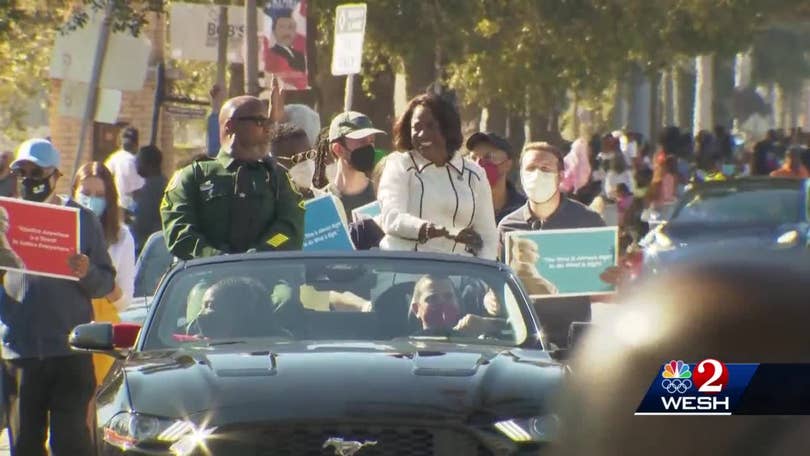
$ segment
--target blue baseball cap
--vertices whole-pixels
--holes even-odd
[[[44,139],[29,139],[21,144],[18,148],[15,160],[11,165],[11,169],[23,162],[28,161],[42,168],[58,168],[60,163],[60,155],[51,142]]]

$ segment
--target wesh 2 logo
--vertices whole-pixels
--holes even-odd
[[[660,385],[666,393],[660,397],[664,410],[674,412],[730,412],[730,401],[728,395],[721,395],[729,383],[728,370],[725,364],[715,359],[705,359],[692,367],[680,360],[673,360],[665,364],[662,372]]]

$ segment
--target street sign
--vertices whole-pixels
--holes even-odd
[[[63,80],[61,85],[57,112],[62,116],[82,119],[84,115],[86,102],[88,97],[89,85],[86,83],[67,80]],[[118,116],[121,109],[122,101],[122,92],[118,90],[101,88],[98,95],[94,121],[101,123],[114,124],[118,121]]]
[[[337,7],[336,12],[333,56],[331,68],[332,74],[336,76],[356,74],[361,71],[362,55],[367,9],[367,4],[345,4]]]
[[[170,50],[172,58],[213,62],[217,62],[217,49],[219,30],[219,5],[181,3],[173,2],[171,6],[169,30],[170,34]],[[243,49],[245,30],[245,12],[243,6],[228,6],[228,31],[227,60],[232,63],[243,63]]]
[[[70,81],[89,83],[92,77],[93,62],[101,30],[101,24],[103,20],[103,11],[93,11],[88,8],[88,22],[81,28],[70,31],[63,35],[57,35],[52,52],[50,66],[50,77]],[[110,34],[99,82],[99,86],[103,88],[129,91],[142,90],[146,78],[151,48],[151,44],[147,39],[133,37],[127,32],[119,32]]]

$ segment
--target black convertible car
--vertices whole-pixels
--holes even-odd
[[[567,370],[545,350],[541,331],[525,291],[506,265],[462,257],[401,252],[353,252],[349,254],[288,253],[234,255],[179,263],[164,277],[153,299],[144,325],[92,323],[76,327],[70,337],[73,348],[107,353],[119,358],[95,396],[95,437],[99,454],[186,455],[472,455],[537,454],[554,436],[557,420],[549,408]]]

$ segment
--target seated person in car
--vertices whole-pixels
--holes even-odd
[[[427,275],[420,278],[415,284],[410,312],[419,321],[421,328],[420,334],[444,334],[451,331],[467,336],[477,337],[481,335],[496,333],[506,326],[506,321],[498,318],[483,317],[478,315],[470,314],[463,315],[458,301],[453,283],[449,278],[439,276]]]
[[[202,296],[202,307],[198,315],[187,325],[187,334],[198,339],[221,339],[251,337],[291,337],[290,333],[278,325],[270,305],[270,294],[257,280],[241,277],[230,277],[217,282],[206,289]]]

